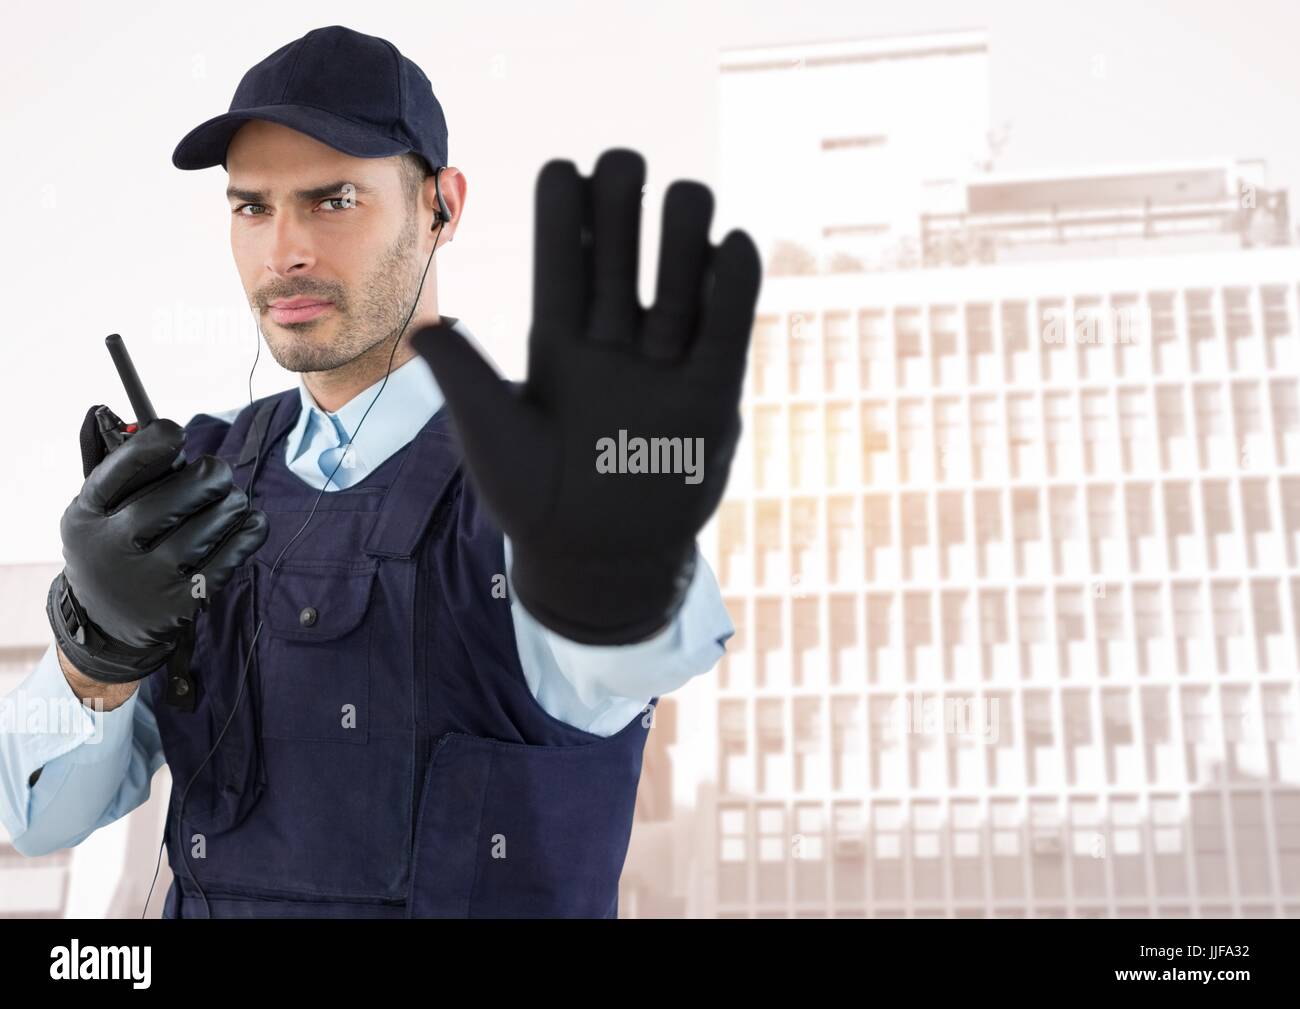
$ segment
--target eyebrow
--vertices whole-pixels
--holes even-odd
[[[373,188],[352,180],[341,180],[323,185],[295,191],[292,195],[297,201],[314,202],[338,194],[345,185],[352,185],[356,193],[364,195],[372,195],[376,192]],[[254,203],[263,203],[272,195],[272,191],[252,190],[231,186],[225,191],[228,199]]]

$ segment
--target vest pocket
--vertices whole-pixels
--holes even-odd
[[[408,916],[419,917],[616,917],[619,881],[630,836],[648,717],[639,715],[615,735],[586,745],[547,746],[510,743],[453,732],[440,737],[428,767],[418,812]]]
[[[252,574],[249,565],[238,567],[227,585],[196,619],[191,673],[207,700],[197,716],[179,715],[179,730],[165,738],[168,761],[174,777],[173,801],[189,789],[184,808],[186,825],[213,835],[238,827],[262,796],[265,774],[250,683],[241,680],[253,633],[252,610]],[[166,703],[166,668],[155,677],[154,710]],[[165,717],[160,724],[170,727],[174,719]]]
[[[262,575],[266,588],[266,641],[259,670],[263,696],[263,737],[268,738],[313,740],[365,744],[369,737],[371,623],[364,619],[373,593],[377,562],[362,563],[282,562],[272,578]]]

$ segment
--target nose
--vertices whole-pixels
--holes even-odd
[[[282,212],[276,215],[269,230],[269,245],[266,251],[266,268],[279,278],[310,271],[315,263],[315,257],[307,226],[293,212]]]

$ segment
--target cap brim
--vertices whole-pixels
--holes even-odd
[[[326,111],[301,105],[285,104],[245,109],[216,116],[190,131],[175,148],[172,158],[175,167],[185,170],[196,170],[220,165],[225,167],[227,148],[235,133],[249,120],[263,120],[292,128],[346,154],[358,157],[384,157],[405,153],[412,149],[409,145],[381,134],[372,127],[359,124]]]

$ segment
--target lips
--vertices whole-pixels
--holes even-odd
[[[307,298],[294,298],[272,303],[268,308],[273,320],[277,323],[283,324],[309,321],[333,309],[333,303],[326,300]]]

